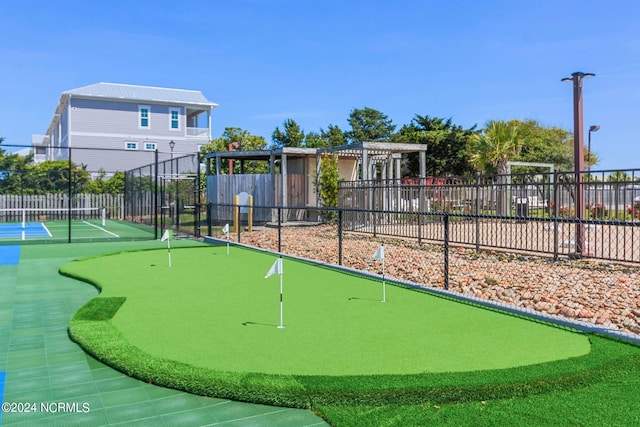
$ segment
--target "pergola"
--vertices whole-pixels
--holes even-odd
[[[364,181],[378,179],[383,181],[394,180],[399,184],[401,179],[401,160],[403,154],[419,152],[419,178],[426,178],[426,145],[383,142],[364,142],[334,147],[322,148],[309,148],[283,147],[270,150],[240,151],[220,151],[207,154],[207,175],[221,176],[221,162],[228,161],[260,160],[269,162],[269,174],[271,178],[271,199],[262,200],[264,204],[277,203],[284,207],[293,206],[292,201],[298,200],[298,207],[300,199],[289,194],[291,189],[287,186],[289,174],[305,175],[304,188],[305,199],[304,206],[319,207],[318,195],[314,191],[313,177],[320,173],[320,161],[323,155],[329,153],[336,153],[339,161],[343,166],[340,178],[348,181],[359,180]],[[276,165],[279,161],[281,179],[273,179],[276,174]],[[241,183],[243,175],[239,175],[235,183]],[[215,158],[215,166],[210,163]],[[278,201],[273,197],[278,194]],[[238,184],[251,186],[252,184]],[[301,189],[297,189],[299,195]],[[235,184],[234,189],[238,188]]]
[[[349,157],[358,159],[360,170],[360,180],[364,181],[372,179],[377,179],[378,164],[382,164],[381,171],[381,179],[401,179],[401,162],[402,154],[419,152],[419,178],[426,178],[426,156],[427,144],[415,144],[380,142],[364,142],[354,144],[318,149],[318,154],[337,152],[339,157]]]

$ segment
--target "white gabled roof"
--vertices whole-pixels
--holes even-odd
[[[63,92],[62,95],[79,96],[93,98],[101,98],[156,102],[161,102],[181,104],[188,104],[202,106],[217,107],[217,104],[207,100],[201,91],[133,85],[108,83],[101,82],[101,83],[94,84]]]

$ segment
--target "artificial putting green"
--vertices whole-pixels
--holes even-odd
[[[102,289],[100,298],[125,297],[126,301],[109,321],[130,344],[155,357],[219,371],[306,375],[365,375],[452,372],[504,369],[553,361],[586,355],[590,350],[589,340],[585,335],[507,314],[388,284],[386,290],[387,302],[383,302],[381,281],[289,259],[284,259],[284,329],[280,329],[279,276],[263,277],[276,258],[273,254],[235,247],[227,257],[225,246],[205,246],[172,250],[172,268],[167,267],[167,249],[123,253],[71,262],[61,267],[61,272],[94,283]]]

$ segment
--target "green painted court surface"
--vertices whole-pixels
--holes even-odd
[[[122,221],[106,220],[103,226],[101,219],[88,219],[84,220],[74,219],[71,223],[71,240],[75,242],[98,240],[139,239],[153,238],[153,228]],[[69,235],[69,220],[49,220],[45,221],[28,222],[25,229],[20,222],[1,223],[0,236],[0,243],[14,243],[26,241],[40,241],[53,242],[60,241],[67,242]]]
[[[203,397],[156,386],[127,376],[92,358],[70,340],[68,333],[69,322],[75,311],[98,293],[93,287],[58,274],[58,267],[74,258],[118,251],[156,248],[164,245],[157,241],[128,242],[117,241],[89,244],[55,244],[23,246],[19,254],[19,263],[0,264],[0,372],[4,372],[3,401],[17,403],[84,402],[90,404],[90,411],[77,413],[9,412],[0,415],[0,426],[102,426],[125,425],[174,426],[180,425],[259,426],[302,426],[325,425],[322,419],[309,411],[237,402],[223,399]],[[185,240],[172,242],[176,245],[201,246],[196,242]],[[0,246],[0,253],[8,246]]]
[[[111,322],[129,342],[153,356],[222,371],[259,372],[274,374],[327,375],[412,374],[426,372],[454,372],[509,368],[581,356],[590,352],[590,344],[586,336],[542,323],[387,284],[387,302],[382,303],[382,285],[380,281],[284,258],[284,329],[280,329],[279,276],[264,277],[276,258],[273,254],[233,247],[229,256],[224,246],[172,249],[172,267],[168,268],[167,249],[123,253],[71,262],[62,267],[65,272],[88,279],[102,287],[101,297],[127,297]]]

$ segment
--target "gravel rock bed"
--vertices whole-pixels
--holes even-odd
[[[455,247],[449,251],[449,290],[454,292],[594,324],[610,329],[640,335],[640,267],[585,260],[554,260],[539,257],[490,251],[477,252],[471,249]],[[345,233],[343,237],[343,265],[361,270],[381,274],[381,263],[371,258],[381,242],[385,244],[385,275],[417,283],[426,287],[444,288],[444,263],[442,245],[422,245],[401,239]],[[286,227],[281,230],[281,252],[334,264],[338,264],[338,242],[336,228],[331,226]],[[277,251],[278,230],[267,228],[241,234],[241,243]]]

